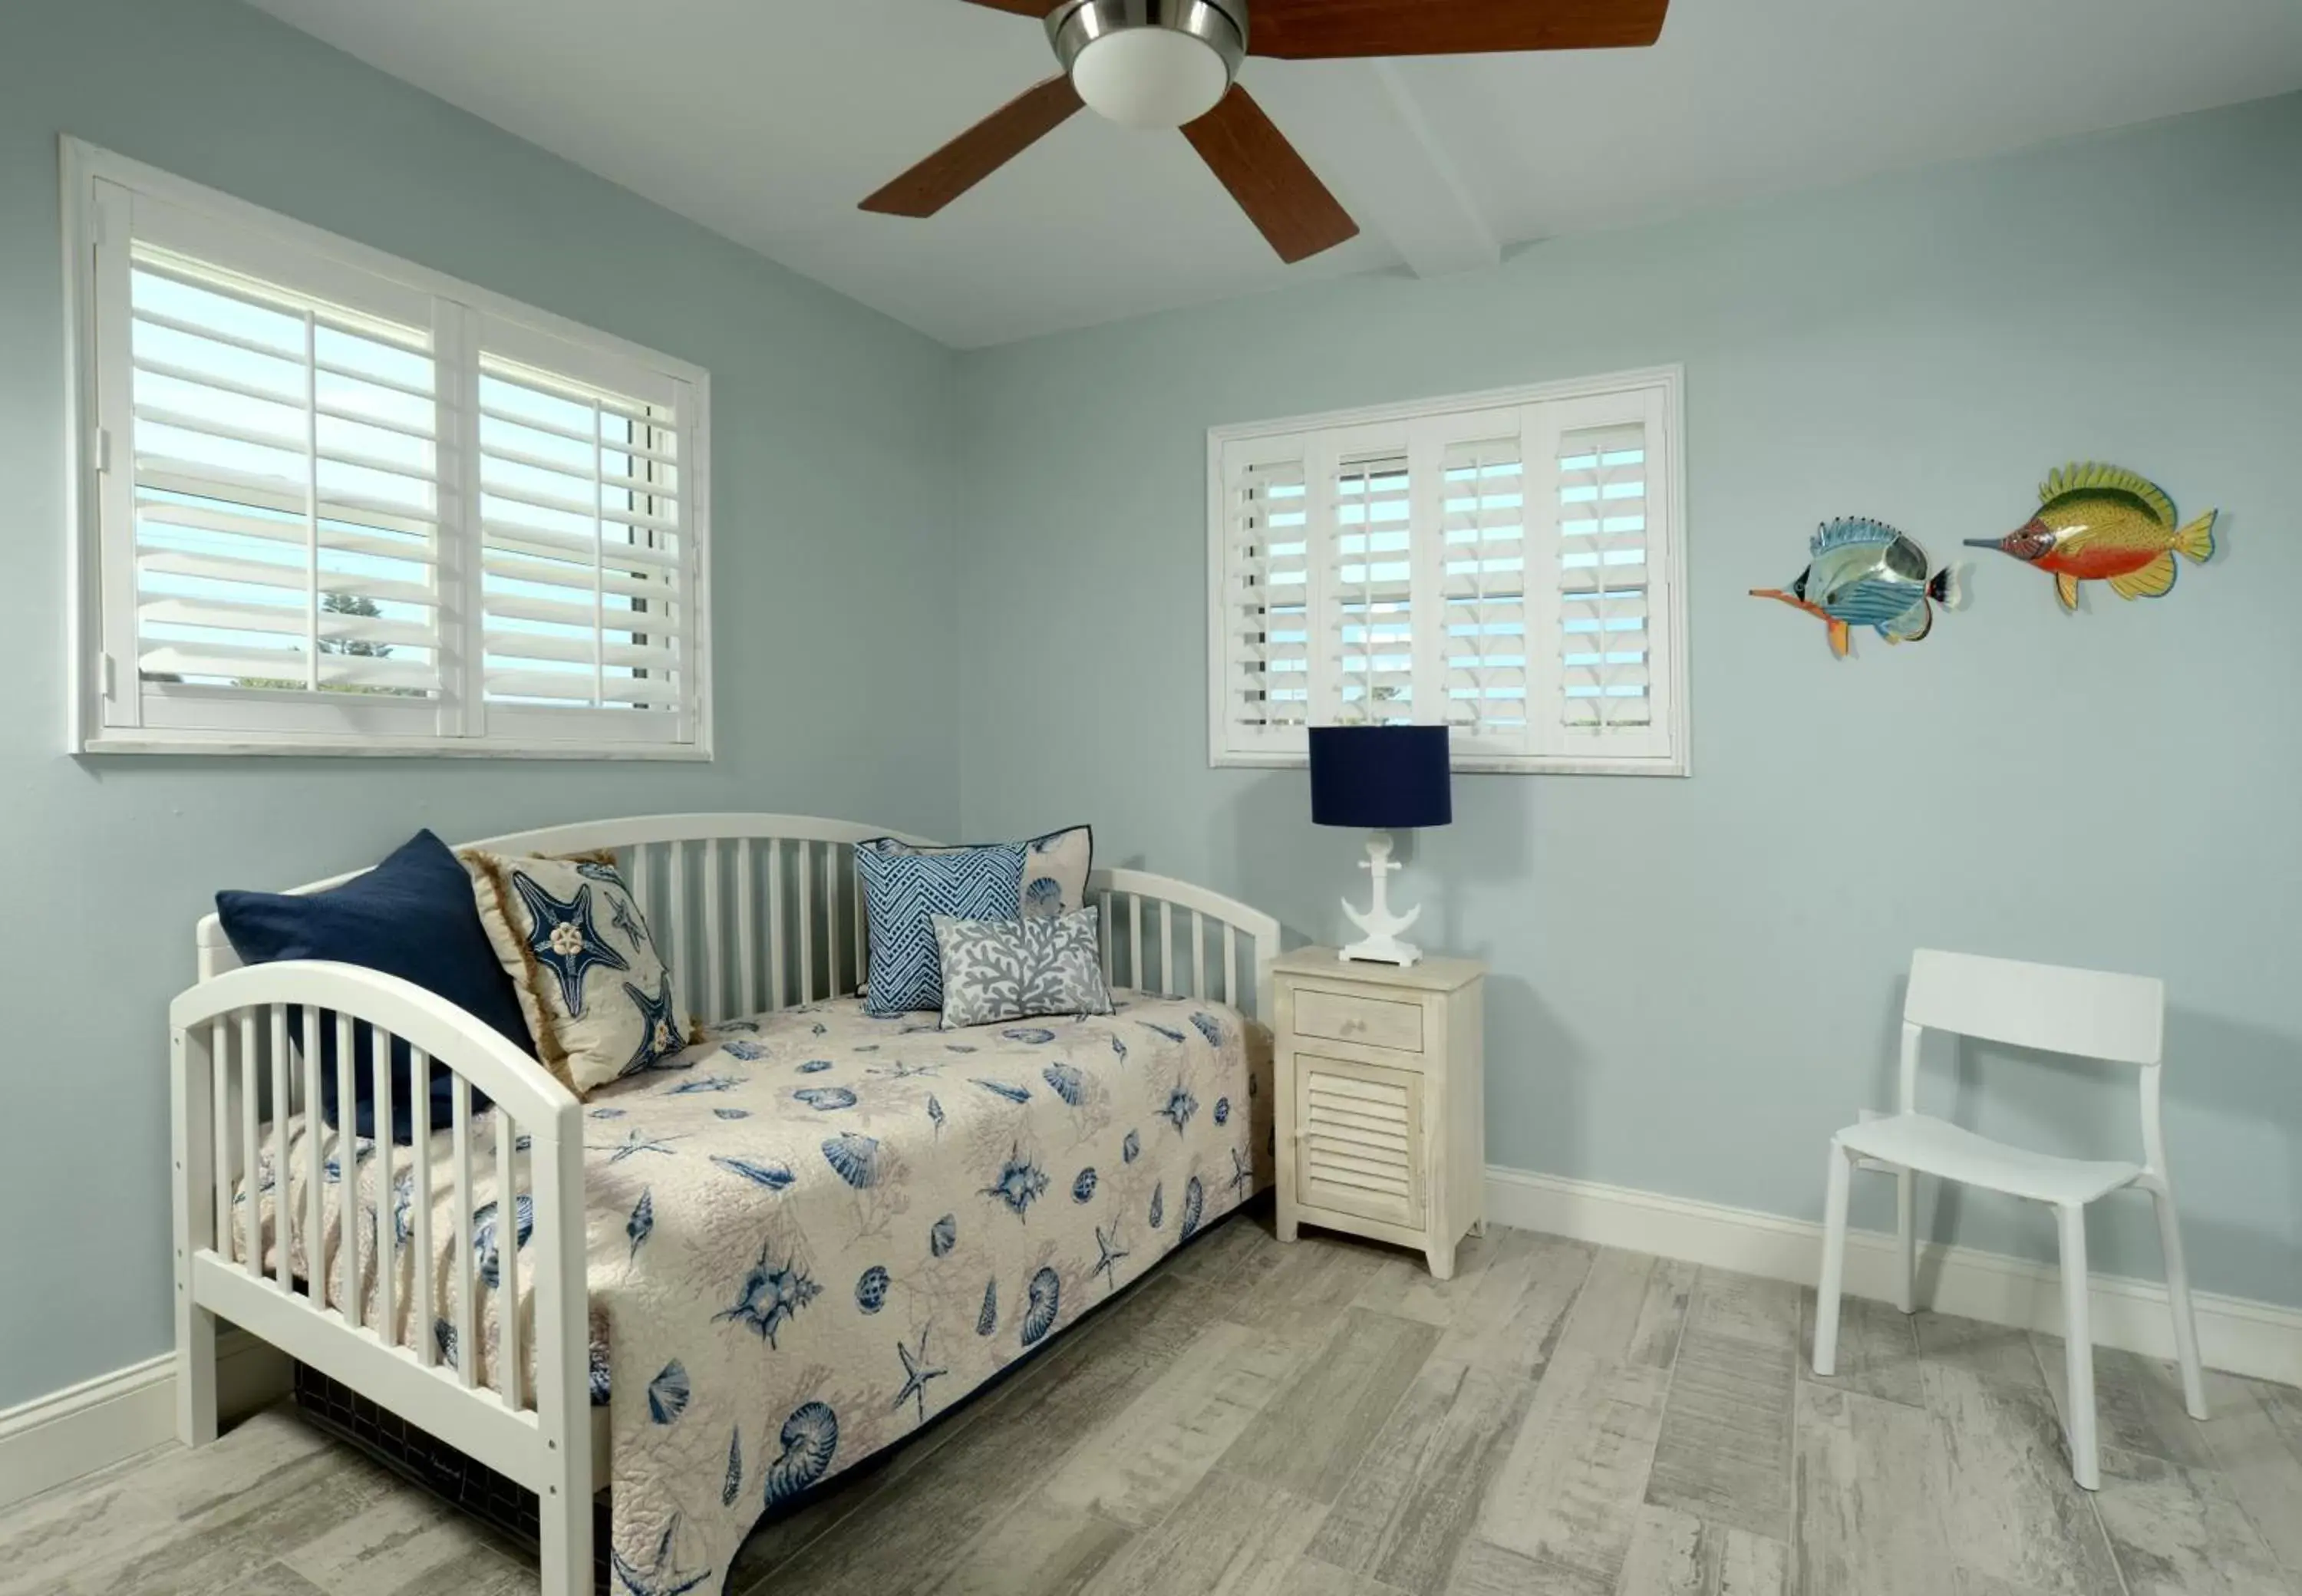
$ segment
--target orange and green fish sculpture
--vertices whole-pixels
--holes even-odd
[[[1966,539],[1968,546],[1995,549],[2053,574],[2059,600],[2066,611],[2077,610],[2080,581],[2104,580],[2125,600],[2162,596],[2174,588],[2177,576],[2176,553],[2201,564],[2214,553],[2214,509],[2185,525],[2179,525],[2173,505],[2159,487],[2132,472],[2102,463],[2073,463],[2051,472],[2040,489],[2041,508],[2026,525],[2001,539]]]

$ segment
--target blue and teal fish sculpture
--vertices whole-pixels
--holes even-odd
[[[1850,627],[1868,625],[1890,643],[1924,639],[1931,632],[1936,605],[1954,609],[1963,605],[1962,580],[1956,568],[1946,567],[1929,576],[1928,554],[1911,537],[1885,524],[1868,518],[1841,518],[1821,525],[1811,542],[1811,561],[1788,589],[1753,589],[1751,595],[1776,599],[1825,620],[1833,653],[1842,658],[1848,652]]]

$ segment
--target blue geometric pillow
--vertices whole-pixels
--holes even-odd
[[[1078,825],[1020,843],[1025,853],[1020,916],[1026,919],[1051,918],[1076,912],[1087,905],[1086,888],[1092,867],[1093,835],[1090,826]],[[918,846],[884,836],[860,844],[858,849],[889,854],[939,854],[968,851],[969,846]]]
[[[1013,920],[1019,918],[1025,850],[1021,844],[1001,844],[926,853],[882,852],[867,844],[856,849],[855,860],[869,933],[869,983],[866,1012],[880,1017],[943,1007],[940,967],[932,917],[938,914],[966,920]]]

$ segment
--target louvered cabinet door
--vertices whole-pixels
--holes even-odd
[[[1415,1071],[1378,1067],[1300,1054],[1295,1057],[1296,1200],[1307,1207],[1349,1214],[1408,1228],[1420,1227],[1424,1217],[1423,1163],[1424,1079]]]

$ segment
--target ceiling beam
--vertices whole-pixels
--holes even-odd
[[[1410,85],[1395,63],[1383,60],[1323,62],[1315,72],[1288,73],[1283,84],[1258,76],[1256,91],[1301,121],[1324,173],[1331,173],[1357,221],[1389,241],[1416,276],[1429,277],[1493,267],[1501,262],[1501,247],[1466,188],[1452,156],[1432,129]]]

